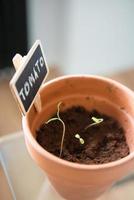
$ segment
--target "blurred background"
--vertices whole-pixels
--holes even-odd
[[[9,82],[15,71],[12,63],[12,59],[15,54],[19,52],[22,56],[26,55],[29,50],[35,41],[35,40],[40,39],[42,43],[46,57],[47,62],[50,69],[48,80],[61,75],[70,74],[95,74],[110,77],[124,84],[133,90],[134,88],[134,0],[20,0],[22,1],[14,0],[0,0],[0,137],[1,141],[6,141],[5,137],[1,137],[6,135],[15,136],[10,133],[20,133],[21,127],[21,114],[9,88]],[[23,166],[25,165],[28,177],[33,165],[30,166],[29,171],[27,171],[28,165],[26,158],[22,156],[19,161],[15,162],[16,167],[9,169],[11,173],[13,168],[15,171],[15,180],[17,191],[23,182],[21,178],[25,180],[22,173],[25,168]],[[5,200],[12,199],[11,194],[7,185],[7,181],[0,164],[0,199]],[[15,152],[13,150],[13,157],[9,147],[9,160],[17,160],[16,155],[24,155],[16,153],[23,153],[25,149],[19,152],[19,150],[23,146],[17,143]],[[126,189],[131,196],[130,186]],[[20,180],[19,185],[16,179],[18,176]],[[0,149],[0,157],[2,154],[2,149]],[[8,148],[4,148],[8,153]],[[21,186],[19,191],[23,191]],[[122,192],[117,192],[120,194],[125,194]],[[17,171],[19,175],[16,177]],[[35,173],[31,175],[34,177]],[[32,185],[29,183],[28,187]]]
[[[40,39],[42,43],[45,53],[47,62],[50,69],[49,79],[66,74],[96,74],[110,77],[123,83],[132,89],[134,89],[134,0],[93,0],[95,1],[87,0],[20,0],[22,1],[12,0],[8,1],[0,0],[0,72],[0,136],[15,132],[21,129],[21,115],[9,89],[9,82],[15,71],[13,67],[12,60],[13,56],[19,52],[22,56],[26,55],[36,39]]]

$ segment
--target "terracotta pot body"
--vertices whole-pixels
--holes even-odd
[[[23,129],[28,150],[31,156],[46,173],[50,181],[58,193],[66,199],[71,200],[86,200],[95,199],[101,195],[108,188],[115,182],[130,172],[134,167],[134,96],[133,92],[124,86],[112,80],[96,76],[86,76],[65,76],[46,83],[42,88],[40,92],[42,104],[42,111],[38,114],[33,106],[27,115],[28,116],[23,117]],[[125,129],[126,139],[130,149],[130,155],[122,159],[107,164],[91,165],[77,164],[63,160],[51,154],[42,148],[35,140],[36,132],[40,125],[51,117],[57,110],[57,104],[61,101],[64,103],[63,110],[69,107],[79,105],[83,106],[89,110],[95,109],[101,112],[111,116],[117,119]]]

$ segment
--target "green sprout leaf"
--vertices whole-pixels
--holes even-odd
[[[77,134],[76,133],[75,138],[79,139],[81,137],[79,136],[81,135]]]
[[[92,117],[91,119],[97,124],[102,122],[104,120],[101,118]]]
[[[81,144],[84,144],[84,140],[85,139],[81,138],[79,140]]]
[[[79,134],[75,134],[75,138],[79,139],[79,142],[82,144],[84,144],[84,139],[80,137],[80,135]]]

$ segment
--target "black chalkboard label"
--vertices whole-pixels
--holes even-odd
[[[19,105],[21,108],[24,114],[28,111],[32,104],[36,95],[37,94],[40,87],[46,77],[48,73],[48,68],[45,59],[42,47],[40,41],[36,41],[36,42],[30,50],[26,57],[25,61],[24,61],[15,74],[10,83],[12,90],[15,96],[15,97],[20,105]]]

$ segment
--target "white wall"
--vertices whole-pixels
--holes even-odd
[[[60,17],[60,13],[62,10],[62,5],[60,5],[58,0],[27,0],[28,4],[28,20],[29,40],[29,47],[33,44],[36,39],[40,39],[43,45],[47,59],[48,63],[50,64],[57,63],[58,51],[58,47],[57,49],[59,38],[59,30],[61,25],[60,21],[61,21]],[[61,43],[62,45],[62,41],[61,39]]]
[[[125,69],[134,65],[134,0],[28,0],[29,32],[29,45],[31,46],[35,39],[39,38],[42,41],[47,59],[49,65],[55,64],[61,67],[66,74],[77,73],[105,74]]]

